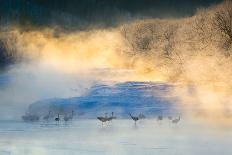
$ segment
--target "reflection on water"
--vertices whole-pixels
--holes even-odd
[[[97,120],[75,120],[68,122],[41,122],[27,123],[19,121],[0,121],[0,155],[62,155],[97,154],[102,155],[117,154],[148,154],[171,155],[190,155],[203,154],[216,155],[220,154],[227,155],[232,155],[231,144],[232,133],[231,131],[232,127],[222,128],[210,126],[206,124],[184,119],[177,124],[173,124],[170,120],[166,119],[161,122],[157,122],[157,120],[146,120],[138,121],[135,127],[133,120],[123,120],[114,120],[103,125]]]

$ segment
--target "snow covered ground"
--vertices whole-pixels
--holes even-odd
[[[161,123],[154,119],[147,119],[139,121],[135,127],[133,120],[128,119],[114,120],[102,126],[98,120],[94,119],[77,119],[67,123],[61,122],[58,124],[52,121],[48,122],[43,122],[27,123],[20,121],[0,121],[0,155],[83,155],[142,155],[140,154],[147,155],[155,154],[162,155],[218,155],[232,155],[231,143],[232,133],[231,131],[232,127],[227,127],[227,128],[212,126],[206,123],[200,123],[183,117],[178,124],[171,123],[168,119],[164,119]]]

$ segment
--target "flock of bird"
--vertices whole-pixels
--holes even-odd
[[[70,114],[65,114],[63,118],[64,121],[66,122],[72,120],[74,115],[74,111],[72,111],[70,116]],[[51,111],[49,111],[49,113],[43,117],[43,120],[48,121],[52,116],[51,115]],[[59,122],[61,120],[60,115],[59,113],[58,113],[54,120],[57,122]]]
[[[114,115],[114,111],[113,113],[112,111],[111,116],[108,117],[108,113],[105,113],[105,116],[100,116],[96,118],[103,123],[102,124],[102,125],[107,122],[109,122],[117,118]],[[57,122],[61,121],[60,115],[58,112],[57,117],[54,118],[51,113],[51,111],[49,111],[49,113],[43,117],[43,120],[48,121],[52,119]],[[133,116],[130,112],[129,114],[130,118],[133,120],[135,125],[136,125],[136,122],[141,119],[143,119],[146,117],[142,114],[137,115],[139,116]],[[63,116],[63,120],[66,122],[72,120],[74,115],[74,111],[70,112],[72,113],[67,113]],[[178,118],[174,118],[171,116],[166,117],[173,123],[176,124],[180,121],[180,118],[181,120],[180,115]],[[23,119],[27,121],[28,120],[30,121],[39,120],[38,118],[34,119],[34,115],[31,119],[29,116],[23,116]],[[161,121],[165,118],[161,115],[160,115],[157,117],[157,121]]]
[[[112,116],[108,117],[106,112],[105,115],[105,116],[98,117],[96,118],[102,122],[102,126],[103,124],[104,123],[108,121],[110,121],[117,118],[113,115],[114,113],[112,112]],[[136,126],[136,122],[141,119],[145,118],[146,117],[142,114],[139,114],[139,116],[133,116],[130,112],[129,115],[134,122]],[[173,119],[172,116],[168,116],[168,118],[172,123],[177,124],[180,120],[181,119],[180,116],[177,118]],[[159,121],[163,120],[163,116],[158,116],[157,119]]]
[[[180,116],[177,118],[173,119],[172,116],[169,116],[167,117],[172,123],[177,124],[180,120]],[[134,120],[136,126],[136,122],[140,119],[142,118],[138,116],[133,116],[130,114],[129,114],[132,120]],[[157,119],[158,121],[162,121],[163,120],[163,116],[158,116]]]

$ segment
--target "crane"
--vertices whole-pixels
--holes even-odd
[[[74,113],[73,109],[71,115],[65,115],[64,117],[64,121],[67,121],[72,120]]]
[[[129,114],[132,120],[134,120],[136,126],[136,121],[140,120],[139,119],[139,117],[133,116],[130,114],[132,113]]]
[[[98,117],[96,118],[102,122],[102,127],[103,125],[103,123],[108,121],[110,119],[107,117],[107,113],[105,113],[105,117],[99,116],[101,117]]]
[[[55,118],[55,121],[59,122],[60,120],[59,114],[58,112],[58,117]]]
[[[177,124],[180,120],[180,116],[177,118],[172,120],[172,123]]]

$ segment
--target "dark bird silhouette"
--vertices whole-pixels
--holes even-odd
[[[49,121],[48,120],[50,116],[51,111],[49,111],[49,113],[43,117],[43,120]]]
[[[103,123],[108,121],[110,119],[107,117],[107,113],[105,113],[105,117],[98,117],[96,118],[102,122],[102,126],[103,124]]]
[[[161,110],[160,115],[158,115],[157,120],[158,121],[162,121],[163,119],[163,110],[162,112]]]
[[[163,120],[163,115],[162,117],[161,115],[157,117],[158,122],[159,121]]]
[[[68,121],[73,119],[74,111],[72,111],[71,115],[65,115],[64,117],[64,121]]]
[[[140,120],[139,119],[139,117],[133,116],[130,114],[132,113],[129,114],[132,120],[134,120],[136,126],[136,121]]]
[[[58,113],[58,117],[55,118],[55,121],[59,122],[60,120],[59,114]]]
[[[177,118],[172,120],[172,123],[177,124],[180,120],[180,116]]]

